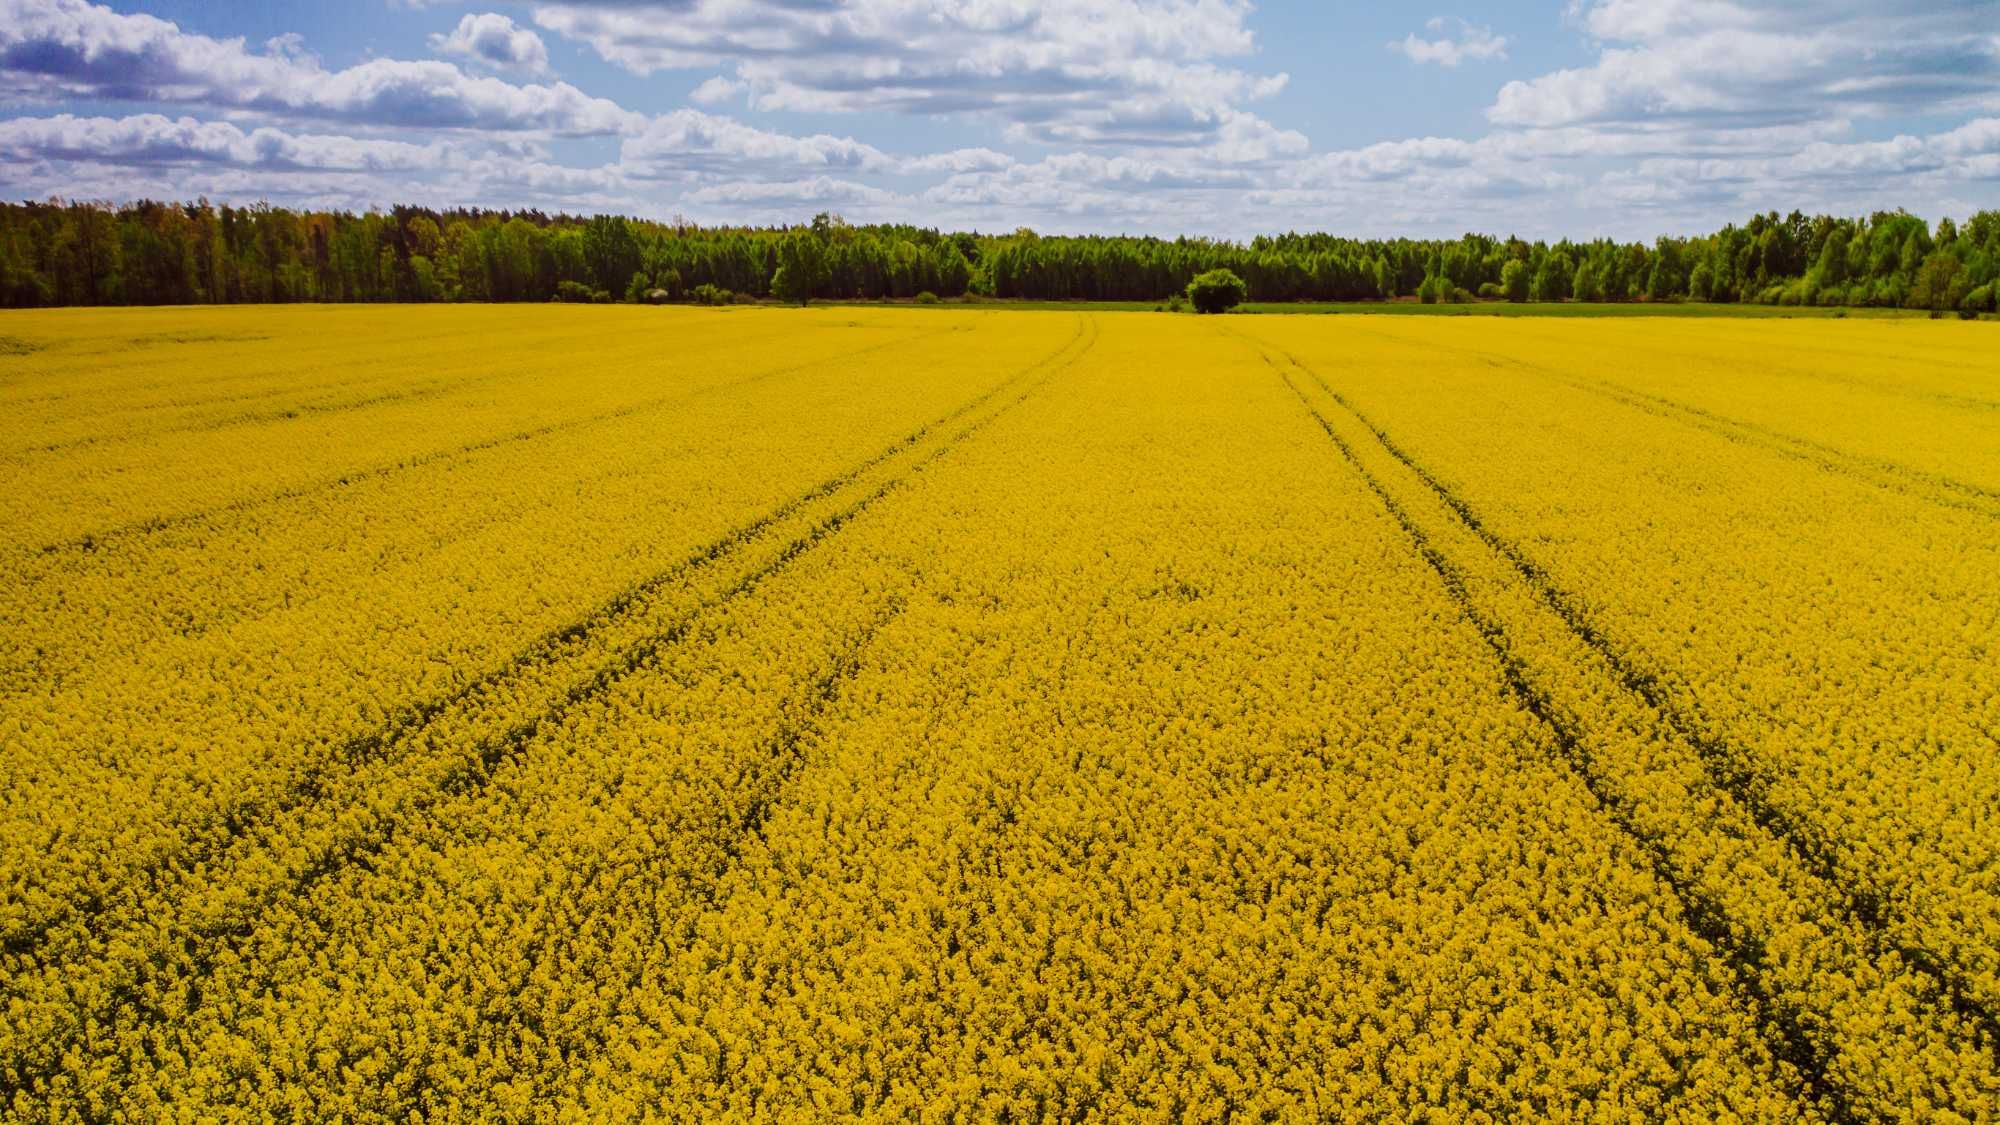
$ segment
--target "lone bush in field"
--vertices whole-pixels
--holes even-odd
[[[1216,269],[1198,276],[1187,286],[1187,295],[1197,313],[1223,313],[1240,304],[1247,297],[1247,284],[1229,269]]]

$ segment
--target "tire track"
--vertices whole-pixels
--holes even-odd
[[[448,347],[430,342],[429,354],[398,357],[400,366],[358,379],[333,377],[312,382],[272,386],[205,397],[172,399],[122,406],[45,421],[105,423],[116,416],[143,426],[149,417],[167,411],[191,412],[240,406],[245,412],[223,417],[171,422],[127,433],[91,436],[0,451],[0,458],[13,458],[35,453],[139,439],[153,435],[205,431],[240,424],[285,420],[293,417],[335,413],[381,403],[433,396],[496,381],[534,377],[534,371],[518,368],[468,374],[398,392],[383,391],[382,386],[402,383],[408,370],[422,369],[425,361],[448,353]],[[247,405],[291,395],[318,395],[321,399],[290,408],[266,405],[260,409]],[[280,375],[288,367],[264,367],[250,373],[225,376],[228,381],[264,381]],[[714,360],[718,353],[711,347],[680,355]],[[365,400],[325,401],[343,394],[368,394]],[[317,347],[307,354],[317,359],[329,349]],[[61,396],[52,401],[64,402],[71,396]]]
[[[1557,375],[1558,379],[1575,388],[1597,394],[1646,413],[1696,428],[1736,443],[1759,447],[1871,485],[1946,507],[1970,511],[1992,518],[2000,518],[2000,491],[1892,461],[1852,453],[1828,444],[1811,440],[1604,380],[1569,381]]]
[[[1675,700],[1697,698],[1690,688],[1646,669],[1609,638],[1580,600],[1561,587],[1543,567],[1498,533],[1461,497],[1397,444],[1388,434],[1312,370],[1280,350],[1291,365],[1311,376],[1321,389],[1459,518],[1460,522],[1512,568],[1534,594],[1580,640],[1604,660],[1623,689],[1644,705],[1662,727],[1694,750],[1711,782],[1744,810],[1754,824],[1781,842],[1800,867],[1840,894],[1839,912],[1870,934],[1877,952],[1892,951],[1930,980],[1954,1014],[1978,1027],[1995,1062],[2000,1064],[2000,1013],[1977,998],[1964,969],[1929,950],[1896,937],[1891,899],[1864,876],[1850,871],[1842,845],[1821,827],[1782,807],[1775,797],[1776,770],[1707,733],[1708,723]]]
[[[1788,963],[1793,969],[1757,982],[1763,995],[1780,1004],[1779,1041],[1816,1048],[1823,1065],[1834,1054],[1854,1059],[1843,1066],[1859,1092],[1882,1080],[1884,1060],[1921,1057],[1971,1078],[1983,1094],[1883,1090],[1870,1096],[1900,1106],[1899,1098],[1990,1099],[2000,1064],[2000,1030],[1957,966],[1901,938],[1882,915],[1882,904],[1815,858],[1799,837],[1786,834],[1790,821],[1773,820],[1768,791],[1739,789],[1741,762],[1714,740],[1705,739],[1660,687],[1605,638],[1578,606],[1515,546],[1494,534],[1471,509],[1315,373],[1287,355],[1294,368],[1310,378],[1440,505],[1444,518],[1454,520],[1520,582],[1521,589],[1579,649],[1561,660],[1598,660],[1608,688],[1638,705],[1636,728],[1681,749],[1692,780],[1697,837],[1706,832],[1718,845],[1693,844],[1683,885],[1700,894],[1694,883],[1717,857],[1734,852],[1749,858],[1760,838],[1784,867],[1759,868],[1757,881],[1774,883],[1762,893],[1797,904],[1747,926],[1739,918],[1723,948],[1745,969]],[[1565,724],[1565,756],[1603,802],[1610,777],[1592,763],[1581,731],[1527,675],[1526,662],[1516,655],[1514,670],[1541,699],[1538,710]],[[1666,860],[1680,846],[1664,832],[1642,789],[1617,810],[1620,825]],[[1887,1030],[1844,1022],[1848,1004],[1882,1013],[1901,1010],[1897,994],[1908,996],[1915,1017],[1896,1038],[1906,1045],[1877,1056],[1870,1040]],[[1818,934],[1805,961],[1792,960],[1805,950],[1796,946],[1783,962],[1774,962],[1764,945],[1766,938],[1790,946],[1803,936],[1792,929],[1802,922]],[[1732,923],[1728,901],[1711,893],[1702,934]],[[1358,468],[1362,460],[1308,401],[1307,406]],[[1489,643],[1514,646],[1505,626],[1488,616]],[[1454,598],[1466,596],[1465,572],[1445,558],[1458,577]],[[1647,840],[1639,816],[1652,815],[1656,839]],[[1710,800],[1720,800],[1712,813],[1698,811]]]
[[[1079,324],[1077,333],[1059,349],[946,414],[907,433],[883,449],[701,547],[680,560],[624,589],[577,619],[543,634],[498,666],[441,695],[407,707],[381,727],[338,741],[320,761],[306,763],[303,776],[284,794],[273,801],[246,800],[216,814],[214,831],[183,847],[149,859],[132,878],[151,892],[176,869],[204,867],[267,822],[327,798],[329,787],[341,777],[384,757],[393,747],[417,740],[428,726],[454,708],[507,696],[507,685],[578,655],[575,651],[660,593],[727,559],[808,506],[830,496],[1004,392],[1005,388],[1056,362],[1081,343],[1086,351],[1094,339],[1094,325]],[[111,909],[114,903],[92,897],[69,911],[0,936],[0,957],[31,958],[54,931],[80,917],[89,918]]]
[[[1970,511],[1991,518],[2000,518],[2000,491],[1892,461],[1855,454],[1839,448],[1725,416],[1667,398],[1637,391],[1607,379],[1579,378],[1543,365],[1509,356],[1498,357],[1480,350],[1426,341],[1426,348],[1513,367],[1718,437],[1807,463],[1820,470],[1947,508]],[[1392,335],[1363,329],[1364,333],[1408,347],[1408,341]],[[1289,362],[1299,363],[1294,357],[1281,351]]]
[[[776,729],[762,741],[752,759],[769,765],[752,779],[753,794],[722,839],[712,862],[695,868],[694,878],[680,880],[689,906],[679,932],[658,940],[692,946],[701,920],[715,906],[722,883],[740,866],[744,852],[764,839],[765,826],[807,760],[807,741],[818,732],[827,713],[864,668],[864,657],[876,638],[908,608],[909,599],[894,593],[864,627],[846,641],[805,691],[780,704]],[[642,862],[603,863],[601,859],[565,878],[564,886],[582,888],[606,881],[611,889],[596,896],[601,900],[618,901],[624,888],[657,876]],[[536,1031],[557,1041],[570,1067],[586,1066],[609,1048],[610,1027],[595,1025],[577,1029],[581,1034],[555,1034],[538,1026]],[[524,994],[526,979],[559,948],[559,933],[544,926],[520,960],[522,984],[507,995],[511,1000]],[[517,1024],[533,1018],[522,1004],[508,1005],[515,1019],[501,1022]],[[623,776],[607,793],[607,801],[622,789]],[[474,1046],[476,1039],[469,1037],[460,1044],[463,1051]]]
[[[1767,369],[1770,377],[1845,388],[1961,410],[1988,412],[2000,410],[2000,401],[1947,391],[1899,385],[1889,380],[1874,380],[1869,377],[1843,374],[1816,365],[1823,362],[1845,359],[1855,361],[1873,370],[1880,370],[1889,360],[1881,354],[1863,349],[1835,348],[1822,345],[1796,350],[1793,354],[1801,356],[1811,365],[1804,367],[1778,367]],[[1650,348],[1649,354],[1676,361],[1696,361],[1713,360],[1713,354],[1674,348]],[[1947,370],[1962,374],[1984,374],[1986,370],[1971,362],[1938,360],[1930,365],[1933,370]],[[1544,334],[1540,339],[1546,341],[1551,338]]]
[[[1073,338],[1055,352],[931,423],[925,424],[865,462],[782,507],[794,513],[815,498],[829,497],[867,471],[962,419],[1039,372],[1041,376],[845,506],[815,521],[768,559],[661,628],[645,634],[569,687],[538,713],[476,743],[442,771],[437,782],[327,849],[230,917],[203,924],[164,927],[144,913],[145,902],[180,888],[167,886],[185,868],[204,875],[225,858],[157,865],[148,888],[120,906],[138,928],[183,931],[164,951],[132,960],[109,959],[121,967],[94,1011],[76,1011],[65,1033],[37,1045],[36,1058],[0,1062],[0,1104],[44,1086],[61,1071],[64,1056],[97,1028],[142,1026],[170,1019],[163,984],[174,983],[197,993],[223,953],[236,950],[257,931],[262,916],[280,901],[305,899],[315,886],[348,867],[366,863],[394,842],[401,827],[448,797],[477,795],[540,734],[615,684],[654,665],[663,653],[682,642],[708,613],[750,593],[785,569],[1071,366],[1096,344],[1096,322],[1086,317]],[[712,544],[692,560],[657,575],[610,602],[602,611],[554,633],[522,654],[510,668],[480,679],[504,699],[506,676],[532,665],[548,648],[583,642],[591,632],[644,599],[643,589],[667,586],[691,569],[723,560],[751,538],[738,533]],[[384,755],[394,743],[421,740],[425,724],[471,691],[463,689],[416,718],[346,745],[348,757]],[[331,787],[324,781],[311,785],[308,800],[289,800],[284,811],[331,799]],[[107,949],[117,945],[105,925],[95,925],[89,944]],[[219,840],[216,852],[251,836],[247,818],[239,830]],[[42,959],[44,972],[59,975],[70,962]],[[767,530],[783,518],[774,511],[754,523]],[[55,930],[47,925],[31,936],[44,943]],[[267,822],[282,813],[269,812],[256,819]]]
[[[511,372],[493,372],[449,382],[398,391],[382,392],[356,399],[328,402],[306,402],[294,406],[242,413],[222,418],[172,424],[127,433],[93,435],[20,448],[4,454],[11,460],[42,454],[142,440],[168,435],[213,433],[237,427],[342,413],[395,403],[420,402],[508,377]]]
[[[387,464],[349,471],[336,477],[175,515],[150,517],[32,548],[44,555],[71,551],[96,552],[122,539],[231,517],[250,511],[472,455],[503,446],[534,441],[547,436],[642,414],[679,402],[717,392],[738,389],[830,363],[848,360],[952,333],[970,331],[970,325],[952,325],[850,351],[771,369],[740,378],[703,386],[593,414],[534,427],[404,458]]]
[[[1278,374],[1311,417],[1412,542],[1419,556],[1436,574],[1461,614],[1472,624],[1496,659],[1507,692],[1550,733],[1559,755],[1603,810],[1607,820],[1646,857],[1651,872],[1679,903],[1691,931],[1719,951],[1728,980],[1717,982],[1760,1027],[1775,1058],[1790,1069],[1800,1083],[1799,1097],[1822,1110],[1835,1125],[1855,1125],[1863,1119],[1829,1075],[1829,1059],[1803,1025],[1795,1008],[1773,996],[1763,982],[1770,955],[1760,942],[1737,935],[1724,906],[1679,875],[1665,846],[1635,823],[1630,804],[1606,787],[1592,752],[1552,699],[1532,682],[1504,627],[1477,607],[1471,596],[1464,572],[1433,544],[1430,537],[1291,378],[1280,369]]]

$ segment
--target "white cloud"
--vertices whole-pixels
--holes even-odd
[[[319,58],[306,47],[303,35],[297,32],[287,32],[267,39],[265,43],[265,53],[272,56],[293,59],[303,62],[317,64]]]
[[[0,122],[0,152],[9,160],[66,160],[125,166],[218,165],[250,169],[376,172],[430,170],[443,166],[449,148],[439,143],[421,145],[383,139],[291,133],[267,127],[246,131],[229,122],[207,122],[149,114],[117,118],[62,115],[43,118],[17,118]]]
[[[717,76],[713,76],[700,83],[690,94],[690,99],[698,104],[713,105],[731,100],[744,94],[747,90],[747,84]]]
[[[394,127],[537,131],[567,135],[615,134],[639,128],[645,119],[605,99],[592,97],[565,83],[517,85],[496,78],[469,76],[448,62],[376,59],[341,70],[326,70],[293,39],[280,37],[272,54],[252,54],[241,39],[220,40],[183,31],[171,22],[144,15],[128,15],[82,0],[0,0],[0,82],[41,97],[80,96],[256,111]]]
[[[620,163],[630,175],[659,179],[684,179],[722,172],[752,173],[774,169],[827,168],[861,172],[887,171],[895,162],[879,149],[852,139],[821,134],[801,137],[759,129],[728,118],[690,109],[681,109],[656,117],[641,131],[621,141]]]
[[[907,159],[901,163],[901,170],[908,174],[937,174],[999,171],[1017,163],[1013,157],[992,149],[981,148],[964,148]]]
[[[548,57],[545,43],[533,30],[517,27],[510,17],[497,13],[465,14],[450,34],[429,36],[429,42],[433,50],[497,69],[527,75],[545,75],[549,73]]]
[[[1995,5],[1986,1],[1929,4],[1827,0],[1806,4],[1782,0],[1594,0],[1574,12],[1600,49],[1596,63],[1505,84],[1487,115],[1502,126],[1541,127],[1579,124],[1623,124],[1670,118],[1701,121],[1712,129],[1781,122],[1975,110],[2000,98],[2000,53],[1994,50]]]
[[[790,181],[747,181],[713,185],[686,192],[680,202],[693,205],[724,205],[739,213],[744,204],[754,206],[772,222],[796,222],[801,211],[862,204],[879,208],[908,203],[905,198],[887,190],[854,181],[819,176]]]
[[[664,70],[727,67],[730,73],[703,82],[696,99],[707,104],[743,95],[756,110],[961,115],[1008,123],[1018,137],[1056,144],[1209,144],[1243,103],[1273,94],[1285,84],[1283,74],[1254,74],[1222,62],[1253,53],[1248,0],[1073,0],[1061,4],[1011,0],[673,0],[640,4],[583,1],[543,4],[533,10],[538,26],[587,44],[605,59],[642,75]]]
[[[1508,37],[1496,35],[1490,28],[1476,27],[1463,20],[1437,17],[1427,21],[1426,28],[1435,38],[1423,38],[1414,33],[1407,35],[1403,40],[1389,43],[1389,49],[1403,54],[1416,64],[1435,63],[1453,69],[1468,60],[1503,60],[1507,58]]]

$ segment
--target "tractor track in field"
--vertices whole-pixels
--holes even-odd
[[[1987,412],[2000,410],[2000,400],[1944,391],[1913,388],[1828,370],[1821,365],[1806,368],[1776,369],[1769,373],[1776,378],[1828,385],[1960,410]],[[1814,364],[1826,360],[1856,360],[1873,368],[1885,362],[1879,354],[1847,349],[1817,348],[1810,352]],[[1674,349],[1652,348],[1649,353],[1673,362],[1701,362],[1704,358],[1700,353]],[[1960,373],[1982,373],[1983,369],[1972,363],[1943,363],[1934,366],[1938,369],[1952,369]]]
[[[1892,461],[1868,457],[1653,394],[1638,391],[1607,380],[1563,381],[1567,384],[1655,416],[1686,425],[1736,443],[1761,448],[1861,482],[1948,508],[1970,511],[1991,518],[2000,518],[2000,491]]]
[[[968,326],[952,325],[838,354],[764,370],[744,377],[700,386],[609,410],[481,439],[371,467],[347,471],[337,476],[176,515],[147,518],[29,548],[43,555],[104,550],[122,540],[204,523],[212,523],[259,509],[438,464],[446,463],[504,446],[530,442],[556,434],[639,415],[702,396],[751,386],[757,383],[945,335],[970,330]]]
[[[567,649],[580,644],[655,595],[697,572],[719,563],[810,504],[833,495],[867,473],[1000,394],[1009,385],[1060,359],[1085,336],[1082,331],[1050,356],[1013,375],[942,416],[902,436],[887,447],[701,547],[679,561],[635,583],[577,619],[542,634],[503,663],[444,694],[408,707],[379,728],[341,740],[276,805],[249,801],[216,814],[217,829],[209,845],[177,849],[139,867],[135,877],[143,882],[175,868],[201,866],[269,819],[325,798],[330,780],[381,757],[392,746],[418,736],[427,725],[453,707],[478,700],[525,673],[564,660]],[[70,919],[65,915],[0,934],[0,956],[32,956],[47,935]],[[80,913],[88,916],[107,908],[108,903],[85,904]]]
[[[1297,385],[1280,370],[1281,378],[1339,453],[1410,540],[1417,554],[1439,579],[1459,612],[1474,628],[1496,659],[1506,691],[1550,734],[1560,757],[1598,804],[1610,824],[1645,856],[1649,869],[1680,905],[1691,931],[1718,950],[1729,979],[1715,982],[1745,1010],[1763,1033],[1773,1056],[1796,1072],[1802,1086],[1799,1095],[1837,1125],[1855,1125],[1864,1120],[1828,1076],[1828,1058],[1790,1007],[1772,996],[1763,979],[1768,956],[1761,943],[1738,938],[1723,905],[1679,875],[1664,845],[1635,824],[1627,803],[1608,789],[1586,743],[1549,696],[1531,681],[1503,626],[1473,604],[1462,570],[1433,545],[1430,536]]]
[[[767,765],[751,779],[755,793],[725,831],[713,860],[680,878],[690,901],[681,928],[670,938],[663,932],[660,940],[677,940],[683,947],[693,943],[700,918],[714,908],[721,886],[755,841],[762,841],[765,827],[799,771],[807,765],[807,742],[844,691],[865,670],[864,658],[878,636],[908,609],[909,597],[894,593],[855,634],[849,635],[813,680],[779,706],[776,727],[760,741],[750,760]],[[643,860],[608,864],[600,858],[566,873],[565,887],[607,883],[611,889],[597,898],[616,901],[626,887],[659,879]],[[578,1034],[558,1034],[538,1025],[537,1033],[555,1040],[571,1067],[586,1066],[609,1047],[606,1028],[592,1026]],[[523,985],[539,965],[558,952],[562,934],[547,926],[540,929],[520,962]],[[508,1005],[511,1022],[531,1021],[533,1016],[517,1003]],[[476,1060],[477,1036],[468,1036],[459,1043],[469,1060]],[[508,1001],[520,997],[523,987],[501,993]]]
[[[361,390],[395,382],[396,376],[388,375],[355,380],[327,379],[318,382],[273,386],[204,398],[172,399],[113,407],[103,410],[68,416],[59,420],[101,422],[112,417],[137,416],[141,418],[165,411],[192,411],[208,408],[225,408],[233,404],[244,404],[281,398],[289,394],[337,393],[343,390]],[[37,448],[52,448],[61,443],[52,443],[46,446],[23,446],[5,451],[5,455],[12,456]],[[57,395],[46,398],[49,403],[74,402],[78,395]],[[34,404],[44,400],[21,399],[5,406]]]
[[[1989,1065],[2000,1070],[2000,1018],[1976,996],[1964,969],[1895,935],[1884,895],[1844,871],[1834,840],[1776,805],[1770,777],[1727,744],[1704,733],[1703,724],[1676,704],[1674,688],[1640,667],[1604,633],[1581,604],[1515,544],[1496,533],[1471,506],[1313,370],[1280,349],[1285,361],[1310,379],[1515,575],[1576,640],[1603,660],[1618,687],[1643,706],[1654,727],[1692,750],[1705,778],[1810,877],[1834,892],[1833,915],[1861,940],[1864,955],[1874,958],[1890,952],[1916,972],[1925,1004],[1950,1014],[1960,1037],[1976,1046]],[[1544,691],[1534,685],[1505,628],[1471,602],[1464,572],[1431,543],[1430,537],[1284,370],[1266,356],[1322,429],[1404,529],[1499,660],[1510,691],[1551,731],[1564,757],[1620,829],[1648,851],[1656,872],[1685,905],[1697,932],[1723,951],[1743,991],[1761,1011],[1773,1013],[1773,1048],[1807,1076],[1809,1088],[1836,1098],[1829,1105],[1851,1115],[1853,1109],[1829,1082],[1824,1054],[1791,1006],[1770,995],[1758,975],[1769,959],[1759,940],[1733,931],[1726,908],[1674,872],[1664,842],[1650,838],[1632,819],[1627,802],[1604,790],[1602,775],[1583,739]]]
[[[1965,972],[1929,950],[1892,938],[1889,897],[1849,869],[1839,844],[1829,833],[1782,807],[1774,796],[1775,782],[1769,766],[1753,761],[1749,754],[1707,733],[1707,724],[1675,701],[1697,698],[1690,688],[1644,667],[1611,639],[1577,598],[1557,584],[1551,575],[1514,543],[1499,535],[1471,506],[1343,396],[1289,354],[1285,359],[1313,376],[1330,398],[1345,410],[1458,517],[1461,523],[1504,560],[1575,636],[1604,659],[1622,687],[1658,719],[1659,724],[1695,751],[1710,781],[1737,803],[1757,826],[1781,842],[1801,868],[1843,895],[1842,912],[1917,970],[1934,981],[1954,1012],[1981,1028],[1989,1051],[2000,1064],[2000,1015],[1973,995]]]
[[[1428,349],[1484,360],[1526,372],[1734,443],[1764,450],[1850,480],[1946,508],[1968,511],[1990,518],[2000,518],[2000,491],[1889,460],[1868,457],[1652,394],[1628,388],[1609,379],[1580,377],[1522,359],[1431,341],[1425,345]],[[1407,340],[1372,331],[1373,336],[1407,346]]]
[[[394,402],[422,400],[493,382],[528,378],[532,373],[515,368],[473,373],[400,391],[381,391],[380,386],[397,382],[393,375],[354,381],[332,378],[309,384],[271,387],[189,399],[170,399],[77,416],[100,421],[111,415],[137,415],[140,420],[163,411],[193,411],[277,399],[296,394],[318,394],[323,398],[291,407],[272,406],[219,417],[169,423],[132,432],[83,437],[0,451],[1,459],[123,442],[179,433],[208,432],[232,427],[344,412]],[[342,393],[367,395],[358,399],[338,399]],[[68,396],[49,396],[48,402],[63,402]],[[253,377],[268,378],[273,372],[264,371]]]
[[[421,402],[505,378],[509,373],[494,372],[450,382],[396,391],[386,391],[358,398],[334,401],[306,402],[290,407],[277,407],[218,418],[166,425],[128,433],[88,436],[17,449],[4,455],[10,459],[136,441],[179,434],[215,433],[241,426],[317,417],[397,403]]]
[[[1095,319],[1083,319],[1075,336],[1060,348],[856,465],[621,594],[584,618],[546,635],[500,668],[409,712],[392,725],[340,744],[326,770],[316,771],[274,804],[249,803],[223,818],[223,832],[194,847],[159,857],[122,885],[135,891],[129,902],[85,901],[71,911],[0,939],[0,954],[19,959],[35,958],[66,925],[82,919],[91,946],[108,945],[108,915],[135,915],[145,925],[143,905],[184,869],[200,872],[228,860],[226,853],[280,816],[329,801],[338,780],[401,744],[419,740],[426,726],[456,704],[467,702],[531,668],[559,662],[568,646],[587,643],[591,635],[697,569],[714,565],[815,500],[831,497],[866,474],[1026,381],[1028,385],[853,501],[816,521],[767,560],[666,626],[639,639],[568,687],[539,713],[472,747],[408,810],[302,865],[283,886],[230,919],[184,934],[188,979],[196,984],[214,970],[218,954],[253,935],[259,917],[277,902],[302,897],[324,879],[381,851],[394,841],[398,824],[445,798],[480,791],[541,732],[616,683],[654,663],[662,652],[684,640],[703,615],[754,590],[1044,385],[1085,355],[1097,341]],[[0,1063],[0,1105],[22,1090],[34,1090],[58,1073],[67,1050],[84,1034],[86,1022],[143,1024],[168,1017],[150,986],[174,966],[155,960],[121,963],[124,969],[95,1013],[80,1013],[70,1036],[42,1045],[37,1059]],[[60,975],[71,959],[39,957],[43,971]]]

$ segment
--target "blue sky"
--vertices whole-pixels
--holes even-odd
[[[1481,6],[1252,3],[1235,0],[562,0],[540,3],[356,0],[350,4],[0,0],[0,192],[12,197],[193,198],[361,208],[402,202],[681,215],[700,221],[795,221],[818,211],[951,227],[1245,236],[1262,231],[1318,228],[1356,235],[1490,233],[1635,237],[1704,230],[1774,207],[1854,213],[1901,206],[1932,217],[2000,206],[2000,0],[1907,3],[1838,0],[1578,0]]]

